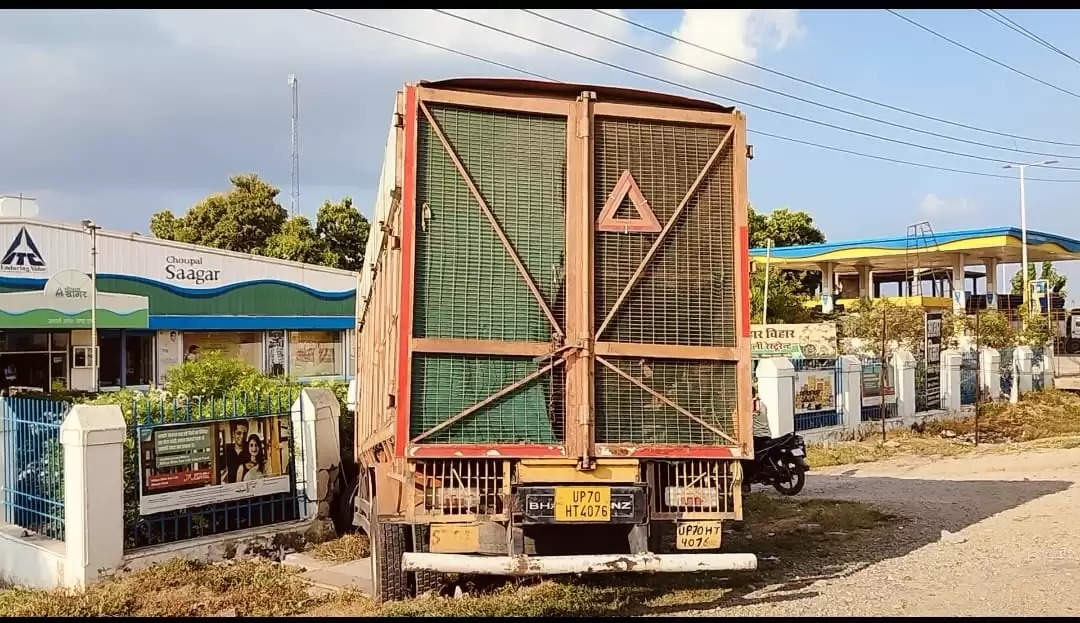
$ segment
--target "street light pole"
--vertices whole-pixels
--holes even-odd
[[[1025,168],[1029,166],[1042,166],[1056,164],[1058,160],[1047,160],[1047,161],[1025,164],[1006,164],[1003,168],[1015,168],[1019,170],[1020,193],[1021,227],[1022,241],[1022,264],[1021,269],[1023,289],[1022,296],[1023,305],[1028,312],[1029,298],[1028,253],[1026,216],[1026,200],[1025,195],[1024,172]]]
[[[83,228],[90,233],[91,259],[91,355],[92,359],[91,374],[91,386],[93,392],[99,392],[99,354],[97,328],[97,307],[96,258],[97,254],[96,243],[96,231],[101,228],[88,219],[82,221]]]

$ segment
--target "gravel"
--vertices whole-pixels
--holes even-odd
[[[1080,615],[1080,529],[1075,518],[1080,505],[1080,448],[952,458],[905,457],[883,462],[820,469],[810,473],[804,496],[865,502],[906,518],[888,537],[845,550],[841,543],[830,557],[802,562],[780,574],[780,580],[747,593],[738,590],[716,607],[671,614],[740,616],[947,615]]]

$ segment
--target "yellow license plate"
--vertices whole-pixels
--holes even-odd
[[[680,550],[694,550],[717,549],[721,546],[722,525],[720,521],[692,521],[678,523],[676,533],[676,547]]]
[[[609,487],[555,487],[555,512],[554,516],[556,521],[579,522],[606,522],[611,520],[611,491]]]

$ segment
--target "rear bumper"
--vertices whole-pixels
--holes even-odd
[[[707,554],[690,553],[684,554],[620,554],[545,556],[497,556],[408,552],[403,555],[403,571],[431,571],[443,573],[466,573],[486,575],[519,576],[532,576],[583,573],[662,572],[680,572],[757,570],[756,555],[745,553]]]

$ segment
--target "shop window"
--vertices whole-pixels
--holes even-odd
[[[205,352],[216,351],[220,352],[227,357],[238,359],[255,367],[259,370],[263,370],[263,341],[261,332],[230,331],[230,332],[183,332],[184,360],[188,361]]]
[[[94,351],[90,346],[74,346],[72,352],[73,368],[84,369],[92,368]]]
[[[322,331],[292,331],[289,335],[289,372],[292,377],[340,376],[342,372],[343,345],[340,332]]]
[[[99,333],[99,348],[100,352],[99,369],[99,386],[104,387],[121,387],[123,382],[122,373],[122,337],[120,331],[104,331]]]

